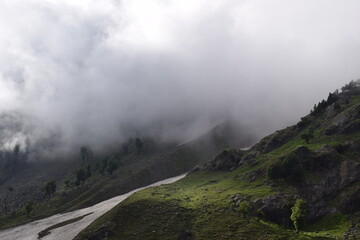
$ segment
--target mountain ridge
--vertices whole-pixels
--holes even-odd
[[[92,237],[93,231],[106,222],[111,222],[115,225],[114,229],[108,231],[109,239],[289,239],[360,239],[360,204],[360,135],[359,131],[360,105],[360,81],[353,81],[342,88],[342,92],[337,91],[330,93],[328,98],[315,105],[310,114],[304,117],[295,125],[276,132],[267,136],[248,150],[226,149],[209,161],[196,167],[188,176],[176,183],[139,192],[132,196],[96,221],[87,229],[80,233],[76,239],[102,239]],[[291,220],[292,208],[297,199],[304,199],[308,204],[308,213],[305,224],[302,228],[300,234],[294,234]],[[140,217],[145,220],[136,223],[135,219]],[[161,211],[161,215],[156,214]]]

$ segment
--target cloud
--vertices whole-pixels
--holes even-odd
[[[167,139],[186,140],[231,117],[244,124],[259,137],[274,130],[296,122],[300,117],[308,112],[314,103],[345,83],[360,76],[360,29],[356,25],[360,20],[357,10],[360,6],[358,1],[301,0],[293,1],[271,0],[234,1],[202,0],[195,1],[95,0],[15,0],[0,2],[0,113],[19,112],[25,116],[31,124],[33,141],[58,132],[65,144],[107,144],[131,135],[160,135]]]

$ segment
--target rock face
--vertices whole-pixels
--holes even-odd
[[[308,147],[302,145],[297,147],[289,154],[293,154],[299,159],[299,163],[304,172],[309,176],[292,186],[294,190],[294,194],[290,195],[278,194],[272,195],[268,197],[256,200],[252,203],[255,207],[263,212],[266,219],[285,226],[292,226],[290,219],[291,211],[291,207],[298,197],[305,199],[309,204],[309,220],[314,220],[331,213],[349,213],[360,210],[360,188],[348,188],[360,180],[360,163],[354,160],[343,160],[341,155],[357,152],[360,146],[357,142],[351,141],[346,141],[343,145],[331,146],[325,144],[315,151],[311,151]],[[213,159],[202,166],[197,170],[218,171],[230,171],[244,164],[251,165],[258,153],[258,145],[247,152],[234,149],[228,149],[223,151]],[[265,174],[265,170],[260,168],[247,175],[250,182],[257,177]],[[243,196],[237,195],[230,200],[236,206],[243,200]],[[331,204],[331,199],[339,198],[340,204],[335,205]]]
[[[342,155],[338,152],[336,148],[328,145],[323,145],[319,150],[311,151],[302,146],[294,150],[294,152],[299,158],[302,166],[307,174],[302,183],[295,186],[298,195],[309,203],[309,220],[313,220],[328,214],[335,213],[351,213],[351,211],[360,210],[360,206],[357,202],[360,196],[360,191],[349,191],[349,187],[354,183],[360,179],[360,164],[354,161],[342,160]],[[338,204],[333,204],[332,202],[335,198],[344,203]],[[350,152],[346,151],[343,154]]]
[[[347,161],[342,162],[340,168],[341,185],[344,186],[348,185],[354,182],[359,180],[360,176],[360,163],[357,163],[353,161],[345,160]]]
[[[328,109],[326,113],[325,112],[325,116],[330,122],[324,132],[324,134],[328,136],[336,134],[349,134],[360,131],[360,104],[357,104],[353,106],[348,108],[339,114],[335,116],[334,115],[333,113],[328,113],[329,111]]]
[[[335,148],[328,145],[323,145],[320,149],[320,150],[314,152],[314,155],[309,157],[309,170],[316,172],[327,171],[336,167],[340,164],[341,159],[338,154],[338,153]]]
[[[298,133],[299,129],[297,126],[293,126],[282,130],[277,131],[274,133],[268,136],[263,139],[250,150],[255,151],[261,153],[267,153],[272,151],[277,148],[278,148],[287,142]]]
[[[294,202],[297,197],[303,198],[308,202],[309,208],[308,220],[315,220],[323,216],[334,213],[343,213],[350,214],[360,210],[360,189],[356,184],[360,179],[360,163],[355,160],[342,160],[342,154],[347,154],[354,153],[354,149],[357,149],[356,144],[348,142],[344,148],[345,149],[340,155],[336,148],[328,145],[323,145],[319,150],[311,151],[306,146],[300,146],[293,151],[298,157],[301,165],[307,175],[302,182],[293,186],[297,193],[291,196],[273,195],[265,199],[257,200],[269,220],[287,226],[290,223],[286,221],[290,215],[290,207]]]
[[[288,196],[280,194],[276,194],[265,198],[256,200],[254,203],[255,208],[260,210],[263,212],[265,219],[284,226],[292,226],[292,223],[290,219],[291,211],[291,207],[294,201],[295,201],[293,196]]]
[[[356,188],[351,191],[342,193],[342,197],[339,206],[341,211],[345,213],[352,213],[356,212],[360,210],[360,188]]]
[[[245,151],[234,149],[225,149],[216,156],[211,160],[207,162],[202,165],[198,166],[195,170],[213,171],[217,170],[222,171],[229,171],[233,170],[243,163],[244,159],[243,160],[244,152]]]

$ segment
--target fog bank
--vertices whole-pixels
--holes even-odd
[[[259,137],[272,131],[294,123],[311,109],[314,103],[326,97],[329,92],[360,76],[360,29],[356,23],[360,22],[360,1],[320,0],[315,1],[305,0],[286,1],[278,0],[225,1],[213,0],[184,1],[108,0],[13,0],[0,2],[0,114],[6,117],[9,113],[21,116],[22,121],[9,133],[6,120],[1,122],[1,143],[9,146],[20,140],[43,141],[49,136],[57,136],[57,145],[91,144],[103,145],[132,136],[156,136],[181,142],[193,137],[230,118],[240,122]]]

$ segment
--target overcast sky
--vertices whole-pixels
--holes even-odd
[[[125,135],[131,130],[140,130],[143,134],[158,133],[165,137],[177,136],[179,140],[187,139],[230,117],[254,130],[259,136],[295,123],[312,108],[313,104],[326,97],[329,92],[360,76],[360,1],[356,0],[195,0],[0,0],[0,113],[12,111],[20,112],[32,120],[32,131],[37,137],[56,131],[60,132],[65,142],[110,142]]]

